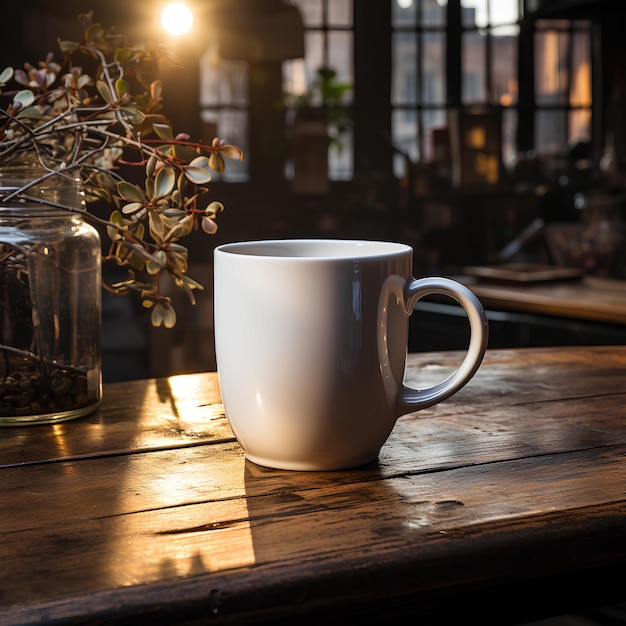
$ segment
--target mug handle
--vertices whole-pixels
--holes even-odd
[[[396,414],[399,416],[431,406],[448,398],[464,386],[474,376],[482,361],[488,344],[488,322],[482,304],[472,291],[457,281],[440,277],[432,277],[407,280],[397,275],[392,275],[386,279],[379,302],[378,349],[383,379],[388,399],[396,404]],[[395,295],[397,303],[403,306],[407,317],[412,314],[416,301],[430,294],[446,295],[457,301],[464,309],[469,319],[470,327],[470,343],[466,354],[460,366],[451,376],[436,385],[420,390],[406,386],[396,379],[390,362],[387,330],[388,324],[388,303],[391,297]]]

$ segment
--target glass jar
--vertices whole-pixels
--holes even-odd
[[[0,426],[58,422],[82,416],[92,411],[99,403],[101,396],[101,246],[99,233],[82,218],[83,196],[80,183],[69,178],[54,176],[43,182],[31,185],[44,172],[28,166],[0,167]],[[75,213],[60,206],[79,211]]]

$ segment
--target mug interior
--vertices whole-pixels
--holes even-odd
[[[218,247],[217,251],[241,255],[264,257],[285,258],[330,259],[365,258],[398,254],[405,254],[411,251],[410,247],[404,244],[380,241],[360,240],[302,239],[287,239],[285,240],[267,240],[242,242],[227,244]]]

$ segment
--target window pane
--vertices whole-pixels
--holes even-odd
[[[282,63],[283,85],[283,89],[284,93],[294,96],[300,96],[307,90],[305,59],[294,59]]]
[[[446,127],[446,115],[444,109],[438,109],[434,110],[422,111],[422,129],[424,138],[422,156],[422,162],[432,162],[435,157],[435,143],[433,135],[433,131]]]
[[[407,155],[412,162],[417,163],[420,155],[418,144],[417,112],[413,110],[394,110],[392,114],[392,139],[394,147],[403,153]]]
[[[503,163],[508,167],[513,166],[517,160],[517,150],[516,135],[518,119],[518,114],[517,110],[512,108],[502,110],[502,153]]]
[[[294,5],[298,6],[302,15],[303,20],[305,27],[320,26],[323,22],[323,15],[322,0],[293,0]]]
[[[539,155],[552,155],[561,153],[566,145],[567,141],[566,132],[566,111],[538,111],[536,117],[535,140],[536,150]]]
[[[518,19],[518,0],[491,0],[489,4],[489,16],[491,25],[512,24],[516,23]]]
[[[577,110],[569,112],[569,132],[568,143],[572,146],[580,142],[585,143],[591,141],[591,112],[588,108],[584,110]]]
[[[445,72],[441,70],[445,67],[445,37],[443,33],[426,33],[422,35],[422,63],[421,102],[425,104],[444,104],[446,99],[445,84]]]
[[[492,33],[491,48],[492,57],[491,62],[492,73],[491,80],[491,86],[492,90],[491,101],[504,106],[510,106],[516,103],[518,86],[517,75],[517,45],[518,27],[514,27],[515,33],[509,32],[511,27],[507,27],[506,33],[502,35],[500,29],[493,29]]]
[[[337,80],[342,83],[353,84],[353,37],[352,32],[331,32],[328,36],[329,58],[329,66],[337,72]],[[349,97],[347,102],[351,102],[351,97]]]
[[[572,65],[572,75],[570,89],[570,104],[573,106],[590,106],[592,101],[591,88],[591,63],[590,36],[588,32],[575,32],[573,36]]]
[[[536,99],[538,104],[568,104],[568,82],[567,59],[568,37],[567,33],[551,30],[535,34],[535,79]]]
[[[391,0],[392,4],[392,25],[396,27],[401,26],[407,27],[408,26],[415,26],[417,22],[417,1],[410,2],[407,0]]]
[[[227,61],[219,58],[214,47],[206,51],[200,59],[200,105],[205,106],[229,105],[244,106],[248,104],[247,83],[247,63],[236,61]]]
[[[307,87],[311,85],[316,76],[318,69],[325,65],[324,54],[324,42],[323,33],[317,31],[305,32],[305,63]]]
[[[204,139],[209,140],[210,135],[228,138],[228,142],[238,146],[243,150],[245,154],[249,154],[248,131],[248,112],[234,109],[223,108],[221,109],[209,109],[202,111],[201,118],[206,129]],[[213,180],[236,181],[246,181],[248,174],[248,162],[245,158],[243,161],[238,161],[225,169],[224,173],[220,175],[212,173]]]
[[[329,147],[328,160],[328,175],[330,180],[351,180],[353,171],[353,140],[352,133],[349,131],[341,135],[340,141],[341,146],[332,145]]]
[[[331,27],[348,27],[352,26],[352,0],[328,0],[328,22]]]
[[[445,8],[444,3],[432,0],[422,0],[421,9],[421,23],[430,26],[445,26]]]
[[[392,41],[392,104],[415,104],[417,100],[416,67],[417,38],[415,33],[394,33]]]
[[[518,6],[518,0],[461,0],[463,26],[473,26],[484,27],[488,25],[494,26],[506,24],[512,24],[516,23],[519,17]]]
[[[469,27],[476,26],[483,27],[488,24],[487,0],[461,0],[462,14],[462,20],[463,26]]]
[[[467,32],[463,34],[462,43],[462,99],[465,104],[483,103],[487,101],[485,68],[486,66],[486,54],[485,37],[478,32]]]

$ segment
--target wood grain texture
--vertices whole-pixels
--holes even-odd
[[[61,623],[168,623],[339,623],[351,618],[370,624],[410,616],[432,623],[475,614],[484,623],[514,623],[541,610],[553,611],[626,598],[623,582],[626,551],[626,347],[489,351],[479,372],[465,388],[444,403],[400,419],[375,465],[342,472],[292,472],[263,468],[246,461],[223,416],[215,373],[107,385],[102,406],[94,416],[51,427],[6,428],[0,431],[0,624]],[[410,355],[406,379],[413,384],[431,384],[448,375],[460,358],[458,353]]]
[[[621,325],[626,325],[626,288],[623,281],[593,277],[585,277],[580,281],[568,281],[539,284],[496,284],[482,281],[469,277],[456,277],[462,282],[468,284],[486,308],[493,308],[501,310],[518,311],[602,322]]]

